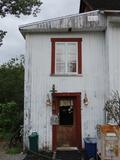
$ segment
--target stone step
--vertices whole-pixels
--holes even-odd
[[[69,148],[68,151],[66,147],[65,150],[62,150],[62,148],[57,150],[56,151],[54,154],[54,159],[57,160],[85,160],[84,157],[83,152],[78,150],[79,149],[73,149],[72,151],[72,148]]]

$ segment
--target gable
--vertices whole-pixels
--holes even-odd
[[[80,8],[79,13],[82,13],[87,11],[98,10],[120,10],[120,1],[118,0],[113,0],[115,1],[111,0],[81,0],[80,4]]]

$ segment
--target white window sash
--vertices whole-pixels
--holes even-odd
[[[55,73],[58,74],[77,74],[78,72],[78,43],[76,42],[56,42],[55,47]],[[57,61],[56,63],[57,57],[56,59],[57,55],[57,45],[59,45],[60,44],[64,44],[63,49],[64,47],[63,51],[63,55],[65,55],[65,72],[58,72],[56,68],[57,68]],[[77,54],[75,54],[76,58],[76,72],[69,72],[68,70],[68,66],[67,66],[69,61],[68,57],[69,56],[68,53],[69,48],[68,50],[70,44],[75,44],[75,51],[73,51]]]
[[[78,46],[77,48],[78,44],[77,42],[67,42],[66,45],[66,73],[69,74],[77,74],[78,72]],[[69,46],[68,44],[72,44],[70,43],[75,44],[76,48],[75,46],[75,50],[76,56],[75,54],[76,58],[76,72],[68,72],[68,68],[67,65],[69,61],[68,56],[67,50]]]

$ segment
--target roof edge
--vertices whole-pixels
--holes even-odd
[[[68,33],[73,32],[90,31],[101,31],[105,30],[106,26],[106,17],[103,13],[102,15],[99,10],[96,10],[88,12],[78,14],[70,15],[65,16],[51,19],[40,21],[35,22],[27,24],[28,25],[23,25],[19,26],[19,29],[23,36],[25,37],[25,34],[38,32],[41,33],[57,33],[66,32]]]
[[[60,20],[60,19],[72,17],[80,15],[83,16],[81,15],[86,15],[90,13],[100,12],[100,10],[96,10],[87,12],[83,13],[80,13],[69,15],[59,17],[53,18],[48,19],[39,21],[26,24],[17,26],[20,28],[22,28],[27,27],[33,25],[37,25],[37,24],[46,22],[51,21]]]
[[[120,10],[100,10],[100,13],[120,13]]]

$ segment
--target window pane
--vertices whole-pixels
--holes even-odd
[[[68,63],[68,72],[76,72],[76,62],[70,62],[72,63]]]
[[[60,100],[60,106],[68,106],[73,105],[73,101],[71,100]]]
[[[74,112],[73,107],[73,100],[62,100],[60,101],[59,114],[59,124],[62,125],[73,125],[74,114],[72,113]]]
[[[77,44],[75,43],[68,43],[68,48],[67,46],[68,50],[67,63],[67,71],[70,72],[77,72],[77,66],[76,68],[77,64]]]
[[[65,63],[56,63],[56,73],[65,73]]]
[[[65,64],[65,55],[62,53],[60,53],[56,52],[56,63],[63,63],[64,62]]]
[[[59,42],[61,43],[56,43],[56,53],[55,58],[56,56],[56,73],[65,73],[65,43],[63,43]]]
[[[78,69],[76,68],[78,68],[77,65],[78,64],[77,60],[78,54],[77,55],[78,51],[78,45],[77,47],[78,43],[76,42],[56,42],[55,49],[55,72],[59,74],[60,72],[60,74],[71,73],[76,73]]]

